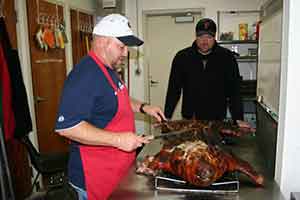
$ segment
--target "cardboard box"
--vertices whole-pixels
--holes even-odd
[[[239,25],[239,40],[247,40],[248,38],[248,24],[246,23],[242,23],[240,24]]]

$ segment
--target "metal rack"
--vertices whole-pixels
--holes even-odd
[[[226,177],[223,179],[214,183],[213,183],[209,186],[204,188],[200,188],[192,186],[186,183],[186,181],[177,179],[178,178],[171,177],[161,176],[157,176],[156,175],[154,185],[155,183],[155,188],[156,190],[160,190],[178,192],[187,192],[204,193],[221,194],[238,193],[239,191],[239,181],[236,173],[235,173],[230,177]]]
[[[241,95],[243,100],[244,110],[244,117],[245,121],[249,122],[253,127],[256,127],[256,114],[255,109],[252,109],[255,104],[253,100],[249,100],[249,98],[256,99],[256,86],[257,74],[258,52],[258,40],[219,40],[218,44],[234,52],[237,63],[238,63],[240,74],[243,78],[241,85]],[[260,11],[218,11],[218,39],[220,36],[220,18],[221,14],[230,14],[241,13],[245,14],[252,13],[260,13]]]
[[[217,34],[218,44],[236,53],[236,59],[239,64],[240,71],[242,76],[244,80],[256,80],[257,61],[258,51],[258,43],[257,39],[258,35],[255,34],[257,30],[254,30],[253,25],[248,31],[251,36],[243,40],[239,40],[240,38],[236,36],[239,35],[239,24],[241,23],[252,24],[256,24],[255,29],[257,28],[257,24],[260,18],[261,14],[261,10],[230,10],[228,11],[217,11]],[[231,32],[233,33],[232,39],[227,38],[229,40],[220,40],[225,38],[220,38],[222,31],[226,33]],[[225,23],[227,25],[222,29],[221,25]]]

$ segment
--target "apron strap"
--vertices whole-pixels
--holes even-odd
[[[118,91],[117,87],[113,81],[107,70],[107,69],[104,65],[102,60],[98,57],[97,57],[93,51],[90,51],[89,54],[98,65],[103,72],[105,76],[108,80],[110,84],[113,88],[115,91],[116,92]]]

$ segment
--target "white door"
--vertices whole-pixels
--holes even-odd
[[[178,51],[191,45],[195,38],[195,26],[199,19],[200,19],[200,15],[194,15],[194,22],[190,23],[175,23],[175,18],[171,16],[148,16],[146,19],[146,35],[147,43],[145,46],[147,54],[149,77],[149,97],[151,105],[158,105],[162,108],[164,108],[166,94],[171,66],[172,61],[175,55]],[[181,98],[178,103],[175,111],[173,115],[172,119],[181,119]]]

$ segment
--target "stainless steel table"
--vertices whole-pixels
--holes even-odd
[[[261,154],[258,149],[255,136],[251,135],[240,138],[234,140],[234,144],[225,146],[225,148],[229,148],[233,153],[246,160],[259,172],[265,176],[265,186],[261,188],[254,185],[252,183],[245,175],[239,173],[240,189],[238,193],[226,194],[211,194],[199,193],[183,193],[155,190],[153,177],[144,176],[135,174],[135,167],[134,165],[126,178],[120,183],[119,187],[115,190],[110,199],[115,200],[153,200],[151,199],[160,200],[219,200],[223,199],[238,200],[285,200],[273,178],[267,177],[267,173],[264,166],[264,161]],[[161,141],[157,140],[147,144],[136,160],[141,160],[146,155],[152,155],[159,151],[161,147]]]

